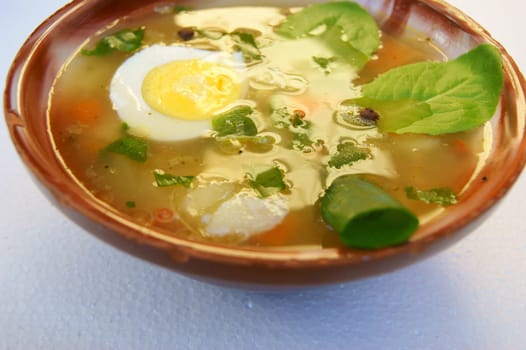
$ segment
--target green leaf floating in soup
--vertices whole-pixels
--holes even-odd
[[[148,145],[146,141],[142,139],[132,136],[125,136],[117,140],[112,143],[105,148],[106,151],[114,153],[121,154],[135,161],[141,162],[145,162],[147,159],[147,149]]]
[[[458,132],[473,129],[483,124],[494,115],[503,85],[503,76],[501,58],[497,49],[489,44],[483,44],[450,62],[429,62],[417,63],[390,70],[362,88],[363,96],[354,103],[374,109],[381,115],[378,126],[383,132],[441,134]]]
[[[163,187],[179,185],[183,185],[185,187],[189,187],[194,177],[192,176],[178,176],[167,173],[160,169],[157,169],[153,171],[156,186]]]
[[[217,136],[255,136],[257,133],[257,127],[249,116],[253,113],[253,108],[246,106],[240,106],[242,107],[237,107],[214,118],[212,122],[212,129],[217,132]]]
[[[449,62],[430,40],[410,31],[399,37],[380,31],[372,15],[354,2],[326,2],[299,8],[259,7],[205,8],[160,7],[148,14],[122,18],[106,34],[104,28],[71,58],[56,81],[51,98],[50,125],[59,156],[89,192],[141,224],[161,227],[179,237],[245,246],[276,246],[345,247],[372,249],[401,244],[412,238],[420,224],[437,218],[461,200],[466,185],[478,176],[477,167],[489,150],[492,136],[488,121],[495,113],[503,83],[501,59],[496,49],[485,43]]]
[[[114,51],[133,52],[137,50],[141,45],[144,35],[144,28],[139,28],[135,30],[124,29],[110,35],[106,36],[100,40],[99,40],[94,49],[90,50],[88,49],[83,49],[82,54],[89,56],[104,56],[109,54]]]
[[[299,12],[288,17],[286,21],[278,28],[277,33],[289,38],[299,38],[303,36],[312,36],[317,37],[336,52],[338,56],[350,62],[356,67],[361,68],[370,58],[380,45],[379,30],[373,18],[358,4],[351,2],[330,2],[328,3],[311,5]]]
[[[247,173],[248,181],[251,187],[252,186],[262,197],[266,197],[281,191],[285,190],[287,187],[283,179],[283,172],[276,166],[269,169],[256,174]]]

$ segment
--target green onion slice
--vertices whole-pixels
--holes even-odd
[[[417,230],[419,223],[417,217],[382,189],[375,185],[354,175],[346,175],[336,179],[327,190],[321,201],[322,218],[338,232],[342,241],[348,246],[363,249],[375,249],[404,243]]]

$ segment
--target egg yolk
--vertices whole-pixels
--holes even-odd
[[[208,119],[217,111],[240,98],[242,90],[240,77],[233,69],[217,63],[204,61],[198,59],[190,59],[171,62],[154,68],[148,72],[142,83],[142,97],[150,107],[165,115],[186,120],[199,120]]]

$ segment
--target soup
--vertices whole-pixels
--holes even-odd
[[[149,14],[123,19],[93,38],[67,62],[56,81],[50,98],[49,125],[58,153],[65,166],[91,194],[143,225],[163,228],[177,236],[202,241],[245,246],[276,246],[299,245],[327,247],[347,246],[368,249],[403,243],[411,237],[419,225],[439,216],[447,207],[461,201],[464,187],[478,179],[477,169],[490,149],[492,131],[487,122],[495,110],[502,84],[498,58],[487,44],[451,62],[428,39],[409,32],[401,36],[379,31],[373,19],[357,4],[335,2],[299,8],[252,7],[208,8],[158,7]],[[429,76],[437,81],[426,81],[433,88],[422,88],[418,78]],[[486,100],[471,99],[486,90]]]

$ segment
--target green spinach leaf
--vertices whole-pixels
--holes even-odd
[[[287,38],[295,39],[309,35],[318,37],[322,40],[337,54],[354,66],[361,69],[378,48],[380,41],[379,29],[373,17],[357,3],[352,2],[341,1],[309,5],[299,12],[291,15],[277,28],[277,33]]]
[[[493,45],[482,44],[467,53],[450,62],[426,62],[411,64],[390,70],[362,88],[363,97],[354,101],[358,105],[372,109],[379,114],[378,128],[384,132],[407,133],[421,133],[434,135],[459,132],[472,129],[482,125],[492,117],[498,104],[504,80],[500,53]]]

